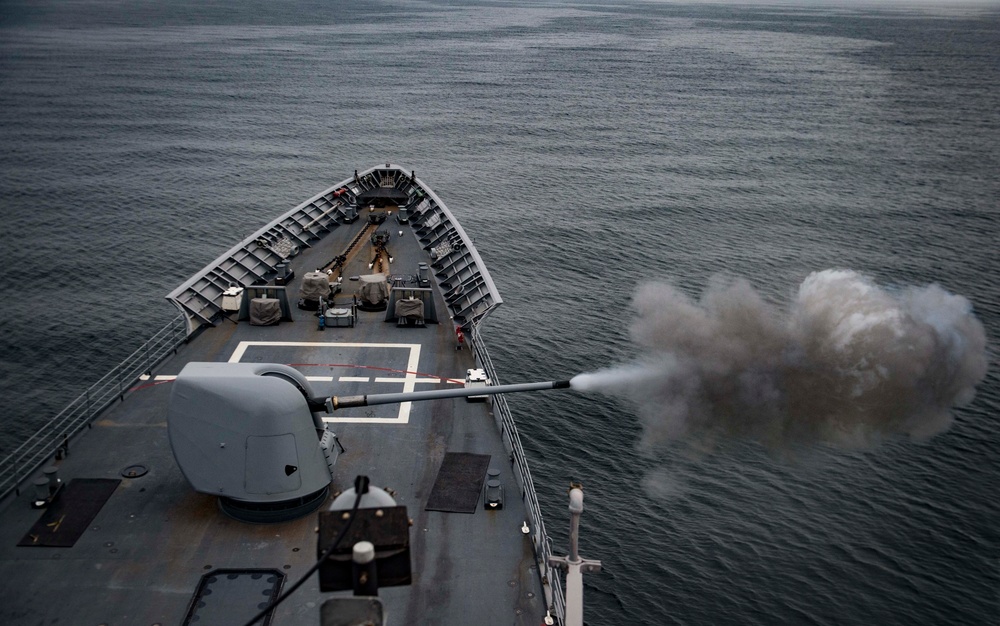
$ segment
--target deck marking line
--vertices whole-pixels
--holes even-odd
[[[330,342],[288,342],[256,341],[241,341],[227,361],[231,363],[239,363],[248,348],[253,346],[286,347],[373,348],[408,349],[407,371],[404,377],[388,379],[394,383],[403,382],[403,392],[413,392],[416,382],[423,382],[428,379],[419,379],[416,373],[419,363],[421,344],[385,343],[352,343]],[[324,417],[323,421],[327,423],[366,423],[389,424],[408,424],[412,403],[407,401],[400,404],[396,418],[388,418],[365,416]],[[370,379],[364,378],[365,383]]]
[[[339,347],[362,348],[390,348],[411,349],[415,348],[419,350],[420,344],[386,343],[353,343],[331,342],[291,342],[269,341],[241,341],[234,351],[228,362],[235,363],[240,362],[247,348],[251,346],[305,347]]]
[[[408,379],[401,377],[377,377],[373,382],[380,383],[406,383]],[[411,382],[415,383],[430,384],[440,384],[442,381],[438,378],[416,378]],[[449,381],[444,381],[451,384],[456,384]],[[342,376],[341,381],[345,380]]]

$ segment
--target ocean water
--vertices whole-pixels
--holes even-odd
[[[1000,332],[1000,4],[924,6],[901,3],[421,2],[4,1],[0,6],[0,287],[0,391],[4,400],[0,452],[10,449],[174,315],[163,295],[261,224],[355,170],[388,160],[411,168],[438,193],[474,238],[506,301],[483,328],[504,382],[560,378],[633,361],[645,353],[631,338],[636,290],[649,281],[664,282],[695,300],[721,280],[743,279],[776,308],[786,307],[809,274],[828,269],[853,270],[890,291],[934,283],[968,299],[988,339],[989,369],[972,402],[956,409],[947,432],[915,441],[899,435],[850,450],[821,443],[777,451],[738,437],[707,447],[684,441],[652,442],[633,401],[599,394],[526,394],[510,397],[555,547],[566,546],[566,486],[582,481],[587,495],[580,552],[603,563],[602,573],[586,575],[586,619],[590,624],[996,624],[1000,609],[1000,383],[994,347]]]

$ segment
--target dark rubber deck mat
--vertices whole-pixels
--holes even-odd
[[[424,510],[464,513],[471,514],[475,512],[482,494],[483,483],[490,459],[490,455],[485,455],[466,453],[446,453]]]
[[[64,487],[54,503],[50,505],[31,529],[17,545],[22,546],[57,547],[72,547],[82,535],[121,482],[120,479],[78,479],[72,480]]]

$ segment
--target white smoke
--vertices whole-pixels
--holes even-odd
[[[903,434],[923,439],[949,428],[952,408],[970,402],[987,369],[985,332],[966,299],[933,285],[890,293],[854,271],[828,270],[807,276],[787,309],[768,304],[746,281],[739,280],[710,287],[697,302],[668,284],[646,284],[639,289],[633,302],[637,317],[631,329],[633,340],[645,351],[643,362],[577,376],[571,381],[573,388],[629,397],[637,403],[645,431],[645,444],[683,438],[705,446],[722,437],[750,438],[776,449],[795,444],[826,443],[848,447],[870,446],[887,436]]]

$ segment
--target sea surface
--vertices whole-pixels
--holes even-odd
[[[788,304],[807,275],[827,269],[850,269],[891,290],[934,283],[969,300],[989,342],[989,369],[972,402],[955,410],[951,429],[927,440],[896,437],[851,450],[821,444],[781,453],[739,438],[708,449],[678,441],[650,446],[635,407],[626,399],[590,394],[523,394],[510,398],[556,550],[567,546],[566,489],[571,480],[586,486],[580,552],[603,563],[603,571],[585,576],[588,624],[997,625],[1000,606],[1000,385],[995,349],[1000,322],[1000,5],[875,3],[455,2],[3,0],[0,4],[0,454],[7,452],[175,315],[163,295],[232,245],[280,213],[357,170],[388,161],[414,169],[459,218],[489,266],[505,302],[483,328],[503,382],[556,379],[633,361],[643,350],[630,339],[633,294],[646,281],[666,282],[696,300],[719,276],[745,280],[777,308]]]

